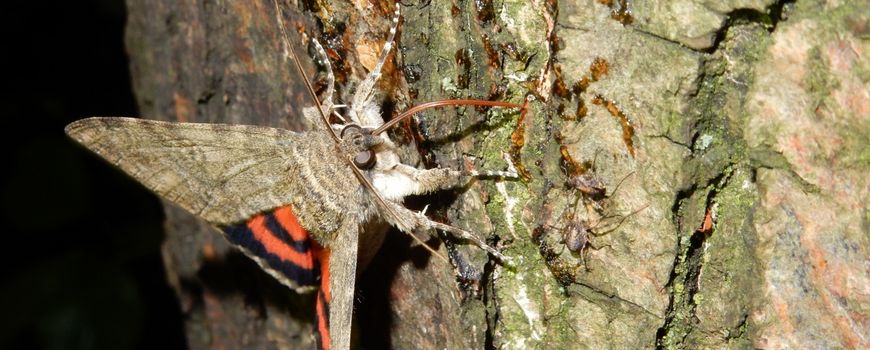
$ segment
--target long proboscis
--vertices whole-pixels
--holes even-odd
[[[524,108],[524,105],[512,103],[495,101],[467,99],[449,99],[429,102],[418,105],[411,108],[401,114],[373,131],[371,135],[377,135],[387,130],[402,121],[425,109],[447,106],[462,106],[466,105],[511,108]]]

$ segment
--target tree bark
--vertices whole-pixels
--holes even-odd
[[[407,146],[406,163],[422,167],[504,169],[506,156],[524,174],[523,180],[481,179],[460,190],[408,200],[409,207],[430,204],[429,216],[481,234],[513,260],[514,267],[498,264],[479,249],[447,237],[430,240],[452,263],[432,259],[404,235],[393,233],[360,280],[356,315],[358,339],[368,348],[818,348],[870,346],[870,273],[870,221],[868,213],[870,154],[870,74],[867,2],[736,0],[710,4],[697,0],[663,1],[404,1],[396,54],[389,59],[379,86],[383,90],[385,117],[419,103],[448,98],[477,98],[521,103],[530,95],[527,111],[465,108],[430,109],[391,132],[392,139]],[[299,88],[300,78],[282,52],[273,2],[130,1],[127,40],[135,89],[142,114],[155,119],[250,124],[302,129],[301,108],[312,104]],[[186,315],[190,347],[300,348],[312,346],[313,298],[288,292],[196,219],[169,206],[165,263]],[[311,1],[298,4],[278,1],[301,57],[310,57],[296,31],[325,43],[344,97],[372,67],[390,26],[392,1]],[[596,175],[608,189],[604,197],[582,196],[568,185],[571,176]],[[591,226],[589,244],[575,252],[567,248],[563,235],[572,222]]]

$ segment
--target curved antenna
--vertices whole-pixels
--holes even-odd
[[[511,103],[494,101],[466,99],[450,99],[448,100],[441,100],[424,103],[413,107],[373,131],[372,130],[372,135],[377,135],[392,127],[403,120],[425,109],[447,106],[459,106],[464,105],[483,106],[512,108],[523,108],[523,105]]]
[[[290,46],[288,37],[280,8],[277,0],[273,0],[276,10],[276,16],[282,36],[284,47],[285,55],[289,54],[292,58],[297,69],[302,77],[305,86],[309,94],[315,102],[320,116],[331,136],[336,143],[340,143],[340,139],[332,128],[319,100],[297,56],[294,49]]]

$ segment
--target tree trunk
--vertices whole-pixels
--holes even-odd
[[[430,204],[428,215],[481,234],[513,260],[513,268],[490,260],[482,250],[449,238],[433,245],[451,258],[451,265],[432,259],[402,234],[392,233],[359,282],[356,334],[367,348],[795,348],[870,347],[870,234],[870,181],[870,112],[869,5],[860,1],[724,1],[712,5],[699,0],[485,1],[404,1],[397,45],[381,79],[385,116],[423,102],[449,98],[479,98],[520,103],[530,96],[527,112],[449,108],[427,111],[390,133],[393,139],[408,146],[405,163],[426,167],[504,169],[506,155],[524,176],[522,180],[481,179],[460,190],[409,200],[409,207]],[[300,108],[312,104],[299,87],[300,78],[283,55],[272,1],[130,1],[127,42],[140,110],[148,118],[302,128]],[[165,263],[186,315],[190,347],[300,348],[312,346],[313,297],[294,294],[272,280],[197,219],[169,207]],[[311,57],[296,32],[301,31],[326,45],[344,96],[372,68],[389,28],[393,5],[386,1],[347,2],[310,0],[298,4],[279,2],[300,57]],[[600,178],[607,195],[581,194],[571,180]],[[588,245],[574,230],[580,223],[589,228]]]

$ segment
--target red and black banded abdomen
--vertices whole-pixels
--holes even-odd
[[[282,277],[296,285],[292,287],[318,286],[315,317],[315,338],[319,349],[329,349],[329,305],[331,298],[329,282],[329,251],[313,240],[309,234],[299,223],[290,207],[281,207],[271,212],[257,215],[249,219],[246,223],[222,228],[228,240],[233,244],[239,246],[273,274]]]

